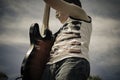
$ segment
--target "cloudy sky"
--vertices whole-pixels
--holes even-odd
[[[93,21],[93,29],[90,46],[90,53],[89,51],[91,66],[91,75],[96,75],[100,76],[103,80],[120,80],[120,53],[120,14],[119,16],[120,10],[120,0],[81,0],[84,9],[87,13],[87,14],[91,16]],[[15,77],[20,75],[20,69],[22,61],[29,47],[29,28],[31,24],[37,22],[41,27],[42,23],[42,19],[44,6],[45,5],[43,1],[41,0],[0,0],[0,72],[4,72],[5,73],[9,76],[10,80],[13,80]],[[58,27],[62,26],[58,20],[54,17],[55,12],[56,11],[52,10],[50,20],[50,27],[53,32],[55,32],[60,28]]]

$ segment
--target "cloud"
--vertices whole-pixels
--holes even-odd
[[[16,77],[19,75],[20,75],[20,70],[23,58],[24,58],[24,56],[28,49],[28,45],[22,45],[18,44],[14,45],[9,45],[1,44],[0,47],[0,71],[6,73],[7,74],[9,78],[13,78],[10,80],[14,80],[12,79]]]
[[[113,47],[120,44],[119,38],[120,40],[120,35],[119,37],[120,32],[120,28],[118,28],[120,24],[119,25],[119,21],[112,19],[108,19],[110,18],[106,19],[106,20],[100,17],[96,17],[98,18],[92,18],[94,19],[93,22],[93,28],[91,41],[91,45],[92,47],[90,48],[93,48],[92,51],[93,49],[98,51],[99,52],[105,52],[111,48],[115,48]]]
[[[119,16],[120,10],[119,6],[120,7],[119,3],[120,5],[120,1],[118,0],[108,0],[110,1],[106,0],[89,0],[91,1],[87,0],[81,0],[82,4],[83,4],[83,8],[85,8],[85,9],[91,16],[95,16],[98,17],[99,16],[105,19],[106,18],[111,18],[112,20],[112,18],[120,20],[118,19],[120,19],[120,14]]]
[[[99,75],[103,80],[119,80],[120,79],[120,77],[118,76],[120,72],[120,67],[119,66],[120,66],[120,62],[119,61],[120,61],[119,56],[120,56],[119,52],[120,52],[120,46],[115,46],[115,45],[113,45],[115,47],[111,48],[109,47],[109,45],[107,47],[109,47],[109,49],[106,49],[106,47],[104,47],[105,45],[101,46],[101,47],[103,47],[102,49],[100,47],[97,47],[100,48],[101,51],[99,52],[97,50],[92,50],[92,51],[91,50],[89,54],[90,55],[90,62],[91,62],[91,75]],[[95,49],[94,47],[91,47]],[[104,49],[103,51],[102,49]],[[107,45],[107,44],[106,44]],[[100,45],[99,46],[100,46]]]
[[[100,17],[95,17],[97,18],[93,18],[93,29],[91,41],[90,46],[90,54],[89,52],[91,63],[91,74],[98,75],[102,78],[104,79],[102,80],[116,80],[120,79],[120,77],[118,75],[120,71],[119,65],[120,67],[120,61],[119,63],[120,59],[119,60],[120,53],[119,55],[120,49],[120,38],[119,33],[120,35],[119,21],[118,21],[114,19],[108,18],[104,19]]]

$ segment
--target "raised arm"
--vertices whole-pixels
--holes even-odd
[[[84,20],[89,21],[90,21],[90,20],[85,11],[81,8],[73,4],[70,4],[62,0],[43,0],[54,9],[58,11],[64,12],[70,16],[75,18]]]

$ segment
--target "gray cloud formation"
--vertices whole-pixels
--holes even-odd
[[[83,5],[87,11],[91,13],[90,14],[97,17],[98,16],[100,16],[104,18],[112,18],[120,20],[118,19],[120,19],[120,14],[119,16],[120,10],[119,6],[120,8],[120,1],[118,0],[108,0],[110,1],[106,0],[89,0],[91,1],[86,0],[82,0],[80,1],[85,3]]]
[[[26,45],[21,44],[23,45],[8,45],[2,44],[4,45],[0,45],[0,72],[4,72],[5,73],[9,76],[9,80],[13,80],[20,75],[19,71],[20,73],[20,67],[22,66],[20,66],[22,62],[23,57],[24,57],[23,53],[26,53],[28,46]]]
[[[120,46],[120,27],[119,29],[120,23],[119,24],[120,17],[119,15],[120,11],[119,7],[120,1],[118,0],[81,0],[83,7],[90,16],[92,16],[93,20],[93,30],[90,47],[90,51],[91,69],[91,75],[98,75],[105,80],[119,80],[120,70],[119,66],[120,66],[119,58]],[[32,23],[36,22],[40,24],[41,26],[42,22],[42,18],[44,6],[44,2],[40,0],[23,0],[25,1],[19,0],[0,0],[0,70],[7,73],[10,77],[14,77],[18,75],[22,60],[24,56],[28,49],[29,43],[29,37],[28,33],[29,27]],[[52,29],[54,32],[58,30],[57,26],[61,26],[61,25],[54,17],[54,13],[52,13],[50,24]]]
[[[85,0],[81,0],[82,3],[83,1],[83,7],[93,18],[93,30],[91,42],[90,49],[90,51],[91,67],[92,71],[91,74],[98,75],[104,80],[119,80],[120,78],[118,75],[120,74],[120,67],[119,69],[120,63],[119,55],[120,49],[120,27],[119,29],[120,23],[119,24],[120,18],[120,14],[119,16],[120,11],[119,6],[120,8],[120,1],[118,0],[89,0],[91,1]]]

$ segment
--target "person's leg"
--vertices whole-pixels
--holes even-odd
[[[89,76],[90,70],[90,66],[88,61],[84,59],[80,58],[70,58],[66,59],[62,61],[57,63],[58,64],[55,64],[59,66],[57,70],[56,71],[56,77],[55,75],[56,80],[87,80],[87,79]]]
[[[42,78],[41,80],[53,80],[51,78],[50,65],[46,65],[46,66],[43,73]]]

